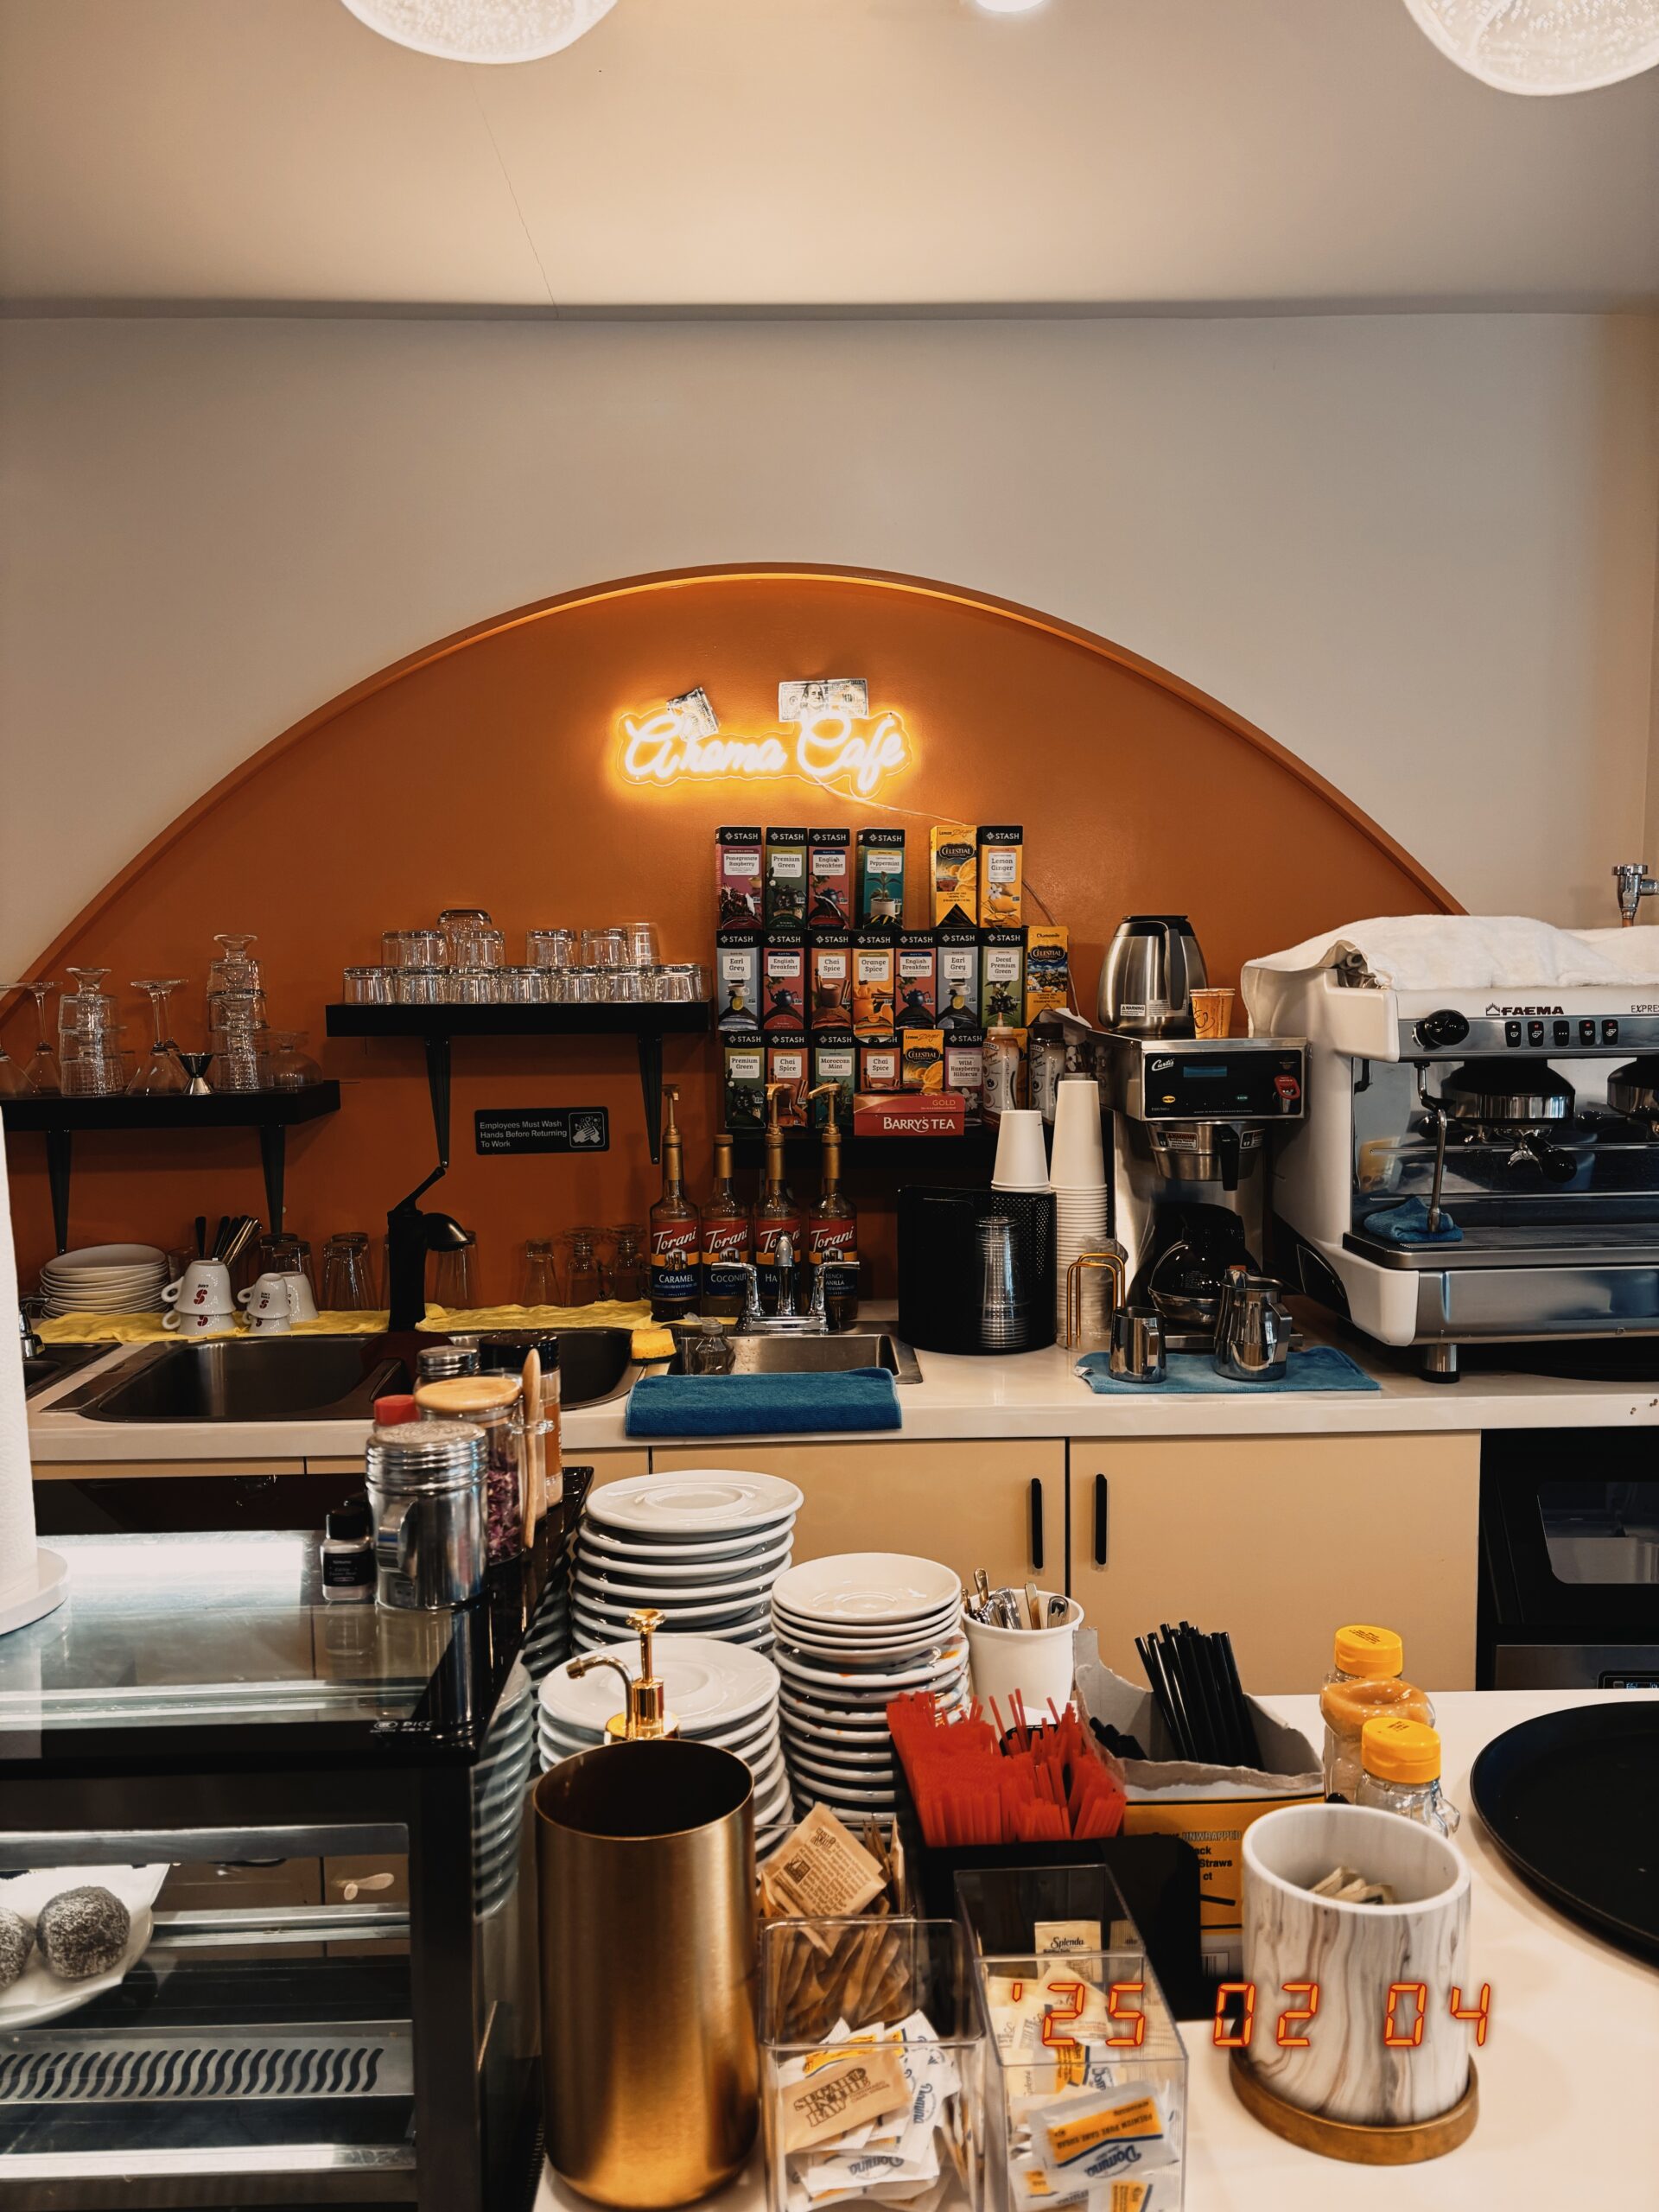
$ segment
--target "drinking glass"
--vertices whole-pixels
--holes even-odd
[[[567,1304],[573,1307],[594,1304],[603,1294],[602,1277],[595,1249],[603,1231],[592,1227],[570,1229],[563,1236],[569,1254],[565,1281]]]
[[[410,932],[403,930],[391,929],[381,932],[382,965],[388,969],[396,969],[408,964],[408,949]]]
[[[627,947],[627,958],[630,964],[643,967],[659,964],[661,955],[657,925],[649,921],[631,921],[621,925]]]
[[[259,998],[258,1021],[264,1023],[263,982],[259,962],[248,950],[257,940],[254,933],[216,933],[214,942],[221,950],[209,965],[207,989],[207,1020],[210,1031],[219,1026],[216,1016],[217,1003],[225,995],[253,995]]]
[[[707,997],[707,978],[704,969],[696,963],[668,963],[651,970],[654,987],[652,994],[659,1002],[688,1003],[701,1001]]]
[[[526,1307],[555,1306],[562,1302],[559,1293],[556,1253],[552,1238],[538,1237],[526,1240],[524,1267],[519,1302]]]
[[[369,1311],[378,1307],[372,1248],[368,1234],[360,1230],[339,1231],[326,1240],[323,1249],[321,1309],[332,1312]]]
[[[449,996],[454,1003],[464,1005],[499,1003],[502,995],[499,969],[493,966],[474,965],[452,969],[449,972]]]
[[[466,1243],[456,1249],[443,1250],[437,1255],[432,1297],[435,1303],[450,1312],[476,1308],[476,1237],[469,1236]]]
[[[613,1248],[608,1267],[605,1271],[607,1293],[611,1299],[625,1302],[635,1302],[648,1297],[648,1260],[645,1244],[645,1230],[640,1224],[624,1224],[608,1231]]]
[[[532,929],[526,931],[526,958],[531,964],[545,969],[564,969],[575,963],[578,949],[577,932],[569,929]]]
[[[493,926],[491,914],[482,908],[448,908],[440,912],[437,926],[445,941],[443,964],[449,965],[461,964],[454,950],[454,938],[457,931]]]
[[[137,1095],[182,1095],[188,1089],[189,1080],[169,1033],[168,1001],[172,992],[183,987],[186,978],[135,980],[130,988],[148,995],[151,1005],[153,1034],[150,1049],[131,1081],[130,1090]]]
[[[382,1005],[392,1002],[391,972],[380,966],[347,966],[343,971],[344,1001],[348,1004]]]
[[[628,964],[629,956],[626,933],[620,927],[612,927],[582,931],[581,943],[581,962],[585,967],[620,967]]]
[[[410,967],[425,968],[441,968],[448,964],[448,948],[445,932],[440,928],[429,925],[399,932],[403,944],[404,964]]]
[[[644,997],[641,972],[638,968],[605,968],[599,971],[601,997],[604,1001],[616,1003],[636,1003]]]
[[[295,1274],[304,1277],[315,1301],[315,1284],[313,1273],[311,1249],[308,1241],[290,1232],[271,1232],[260,1236],[255,1243],[258,1263],[253,1274],[266,1273]]]
[[[532,965],[505,967],[496,971],[500,980],[499,995],[505,1003],[546,1003],[549,996],[548,985],[549,971]]]
[[[505,964],[505,941],[502,931],[488,924],[468,923],[452,925],[447,931],[449,966],[456,969],[496,969]]]
[[[597,1001],[601,995],[599,982],[601,970],[586,965],[568,969],[563,971],[563,1002],[585,1004]]]
[[[409,966],[399,970],[391,978],[397,1002],[408,1005],[437,1005],[448,1001],[449,984],[448,970],[442,966]]]
[[[62,1095],[72,1096],[106,1096],[118,1095],[127,1088],[131,1073],[121,1045],[124,1030],[118,1026],[85,1034],[69,1033],[60,1038],[60,1063]]]
[[[9,1093],[0,1087],[0,1095],[44,1096],[60,1094],[62,1088],[60,1072],[48,1038],[45,1002],[48,994],[59,987],[54,978],[0,986],[0,992],[13,990],[28,991],[35,999],[37,1025],[37,1042],[27,1062],[10,1061],[6,1064],[16,1071],[16,1090]]]
[[[26,1077],[26,1063],[21,1063],[6,1052],[3,1040],[0,1040],[0,1099],[22,1096]]]
[[[215,1011],[217,1017],[212,1033],[213,1056],[207,1071],[209,1085],[214,1092],[255,1093],[262,1088],[256,999],[250,994],[223,995]]]
[[[292,1091],[304,1089],[322,1081],[322,1071],[318,1062],[305,1051],[307,1032],[265,1032],[262,1060],[263,1087],[275,1090]]]

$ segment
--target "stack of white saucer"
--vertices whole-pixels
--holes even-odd
[[[779,1577],[772,1594],[780,1675],[784,1747],[799,1811],[822,1802],[855,1827],[865,1815],[890,1814],[895,1804],[894,1753],[885,1713],[889,1700],[916,1691],[931,1694],[943,1710],[956,1710],[967,1693],[967,1649],[961,1623],[961,1586],[957,1573],[939,1562],[903,1554],[870,1553],[833,1555],[808,1562]]]
[[[710,1744],[743,1758],[753,1773],[756,1849],[764,1854],[783,1840],[791,1825],[789,1787],[779,1735],[779,1673],[763,1655],[709,1637],[659,1635],[654,1639],[652,1662],[681,1739]],[[538,1742],[543,1770],[605,1741],[607,1724],[624,1705],[621,1684],[608,1667],[574,1677],[563,1664],[539,1685]],[[634,1676],[639,1670],[639,1643],[637,1637],[605,1647]]]
[[[105,1244],[58,1255],[42,1267],[40,1281],[48,1318],[73,1313],[124,1313],[157,1311],[167,1277],[167,1256],[160,1249],[140,1243]]]
[[[1065,1336],[1067,1274],[1071,1265],[1084,1254],[1110,1249],[1109,1196],[1106,1179],[1099,1086],[1093,1076],[1077,1074],[1062,1077],[1058,1085],[1049,1179],[1056,1198],[1057,1325]],[[1090,1306],[1105,1298],[1105,1275],[1085,1274],[1083,1286],[1087,1325]]]
[[[792,1529],[803,1494],[793,1484],[760,1473],[700,1468],[632,1478],[598,1485],[588,1495],[577,1546],[572,1601],[576,1649],[597,1649],[627,1634],[628,1616],[645,1607],[662,1612],[665,1629],[771,1649],[773,1633],[767,1604],[773,1584],[791,1561]]]

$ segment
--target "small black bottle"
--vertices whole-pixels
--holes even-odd
[[[370,1512],[366,1498],[361,1496],[349,1499],[326,1516],[325,1536],[320,1548],[322,1593],[325,1603],[371,1603],[375,1596],[376,1580]]]

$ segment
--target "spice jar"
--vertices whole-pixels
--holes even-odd
[[[1321,1771],[1325,1791],[1354,1802],[1361,1775],[1360,1737],[1366,1721],[1379,1713],[1395,1713],[1422,1724],[1433,1723],[1433,1707],[1424,1693],[1403,1679],[1403,1644],[1394,1630],[1370,1624],[1349,1624],[1335,1631],[1332,1669],[1321,1692],[1321,1713],[1326,1725]]]
[[[524,1549],[524,1491],[523,1469],[524,1437],[518,1413],[523,1382],[518,1375],[478,1375],[422,1383],[415,1395],[423,1417],[468,1422],[483,1431],[486,1440],[486,1502],[487,1560],[491,1565],[518,1556]]]
[[[1395,1813],[1449,1837],[1460,1825],[1460,1812],[1440,1794],[1441,1745],[1435,1728],[1397,1713],[1377,1716],[1365,1722],[1361,1737],[1362,1770],[1356,1802],[1361,1806]]]

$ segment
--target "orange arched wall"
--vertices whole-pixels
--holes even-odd
[[[36,972],[60,976],[70,962],[109,965],[111,985],[169,972],[193,979],[174,1006],[180,1042],[199,1043],[201,987],[215,930],[257,931],[273,1024],[302,1027],[344,1096],[340,1113],[289,1135],[288,1224],[316,1241],[340,1226],[375,1228],[434,1159],[423,1060],[416,1043],[325,1039],[322,1007],[341,995],[341,965],[378,958],[379,933],[462,903],[487,906],[520,958],[524,926],[656,918],[670,958],[706,957],[714,931],[713,830],[722,821],[905,823],[911,910],[925,912],[926,826],[933,820],[1022,822],[1028,887],[1070,931],[1080,1002],[1090,1007],[1103,942],[1126,911],[1186,911],[1195,921],[1215,980],[1236,981],[1243,960],[1362,914],[1457,909],[1452,898],[1375,824],[1294,757],[1215,702],[1116,645],[1024,608],[917,578],[779,565],[624,580],[522,609],[421,651],[325,706],[234,771],[131,863],[51,947]],[[642,1219],[658,1185],[644,1142],[634,1053],[625,1039],[456,1045],[452,1171],[432,1198],[478,1231],[484,1294],[514,1296],[524,1238],[581,1223]],[[880,796],[903,813],[868,810],[793,783],[632,789],[615,772],[619,714],[703,685],[727,725],[773,722],[780,679],[862,676],[874,702],[900,710],[917,745],[916,766]],[[247,1132],[78,1139],[70,1240],[184,1243],[194,1214],[264,1210],[256,1147]],[[475,1107],[590,1103],[613,1109],[613,1150],[603,1157],[477,1157],[472,1145]],[[680,1083],[693,1190],[702,1185],[718,1110],[717,1049],[701,1039],[668,1040],[664,1071]],[[8,1141],[18,1251],[25,1281],[54,1248],[41,1138],[20,1133]],[[865,1168],[855,1179],[873,1295],[892,1287],[890,1176]],[[32,1041],[32,1007],[11,1007],[3,1031],[12,1051]],[[133,994],[130,1042],[141,1042],[145,1015]]]

